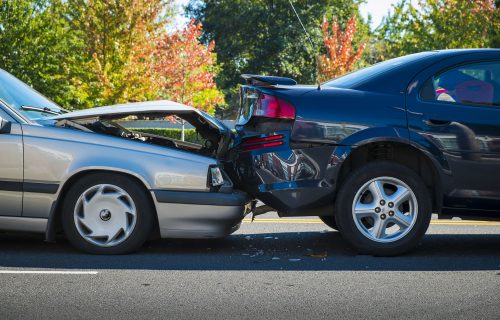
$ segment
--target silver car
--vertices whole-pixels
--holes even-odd
[[[252,202],[245,193],[234,189],[231,180],[221,167],[221,160],[227,152],[232,138],[232,132],[216,119],[193,108],[169,101],[144,102],[97,108],[73,112],[67,112],[10,74],[0,69],[0,230],[45,233],[46,240],[53,241],[60,230],[74,246],[86,252],[98,254],[123,254],[139,249],[147,239],[154,237],[171,238],[212,238],[226,236],[237,230]],[[121,124],[127,120],[173,119],[181,119],[194,126],[202,144],[190,143],[127,129]]]

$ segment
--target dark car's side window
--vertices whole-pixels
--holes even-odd
[[[500,106],[500,60],[493,62],[488,62],[463,65],[459,66],[436,75],[427,81],[420,90],[420,96],[423,100],[430,101],[438,101],[450,103],[473,105],[494,106]]]

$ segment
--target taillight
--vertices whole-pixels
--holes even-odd
[[[274,96],[261,93],[255,106],[254,109],[253,115],[259,117],[265,117],[283,119],[295,119],[295,107],[291,104],[279,98]]]
[[[282,140],[286,137],[283,135],[274,135],[270,136],[254,138],[248,138],[243,140],[242,142],[242,146],[241,146],[244,151],[248,151],[257,149],[273,147],[279,146],[285,144],[284,140]]]

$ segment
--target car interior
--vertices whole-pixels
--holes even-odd
[[[465,104],[500,105],[500,68],[498,64],[490,63],[465,66],[450,70],[443,73],[434,78],[435,100],[453,102]]]

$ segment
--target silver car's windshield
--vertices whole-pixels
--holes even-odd
[[[31,120],[38,120],[50,117],[55,114],[59,114],[65,112],[59,106],[30,87],[12,75],[5,71],[0,69],[0,99],[19,112]]]

